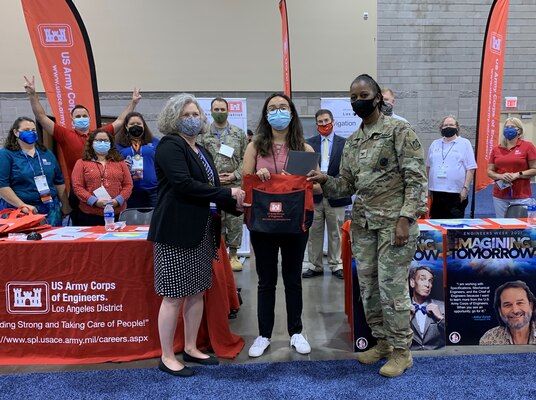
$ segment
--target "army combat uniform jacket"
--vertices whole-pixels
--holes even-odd
[[[226,129],[216,129],[213,123],[209,126],[208,131],[203,134],[198,136],[197,141],[210,152],[214,159],[218,173],[235,173],[237,180],[232,182],[231,186],[240,186],[242,171],[243,158],[247,144],[247,138],[243,130],[237,126],[228,123]],[[220,153],[220,149],[222,144],[226,145],[234,149],[231,158]]]
[[[409,124],[381,114],[377,122],[368,128],[363,125],[347,139],[343,152],[340,169],[340,180],[329,176],[327,182],[323,186],[324,194],[330,198],[338,198],[355,194],[356,198],[353,206],[352,215],[353,222],[364,228],[377,229],[395,224],[400,216],[416,220],[427,211],[427,180],[423,149],[417,136]]]

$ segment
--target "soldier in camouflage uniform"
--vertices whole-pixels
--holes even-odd
[[[226,100],[222,98],[214,98],[211,103],[211,111],[214,122],[209,126],[208,131],[203,134],[198,136],[198,143],[208,149],[214,159],[219,176],[221,186],[230,188],[241,187],[241,173],[244,154],[247,144],[247,138],[243,130],[227,122],[228,114],[228,104]],[[233,271],[242,271],[242,265],[237,256],[237,249],[241,246],[243,218],[242,216],[237,217],[227,213],[222,212],[222,231],[224,234],[226,246],[229,247],[229,257]]]
[[[358,361],[367,364],[372,364],[388,356],[388,361],[380,370],[381,375],[389,377],[399,376],[413,364],[410,348],[412,340],[412,330],[410,326],[410,300],[408,286],[408,269],[415,251],[419,229],[415,222],[427,209],[427,181],[423,149],[415,133],[409,124],[383,115],[380,111],[383,102],[381,91],[377,83],[369,75],[359,75],[352,84],[350,91],[353,111],[364,120],[359,129],[348,138],[343,152],[340,169],[340,177],[336,178],[312,172],[309,179],[321,183],[325,195],[329,198],[338,198],[355,194],[356,198],[353,206],[351,227],[353,240],[352,249],[357,262],[358,275],[366,319],[378,344],[370,350],[358,354]]]

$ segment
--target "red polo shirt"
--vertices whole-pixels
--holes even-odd
[[[73,129],[69,129],[57,124],[54,124],[54,139],[57,143],[59,147],[58,159],[65,179],[67,191],[70,191],[70,184],[72,171],[77,160],[81,158],[89,135],[84,135]],[[112,124],[111,124],[100,127],[114,136],[114,129]]]
[[[529,169],[529,161],[536,160],[536,147],[530,142],[522,140],[518,140],[517,144],[511,149],[501,146],[496,146],[491,152],[489,164],[495,164],[495,172],[500,174],[507,173],[515,173]],[[513,183],[511,187],[501,190],[494,184],[493,196],[498,198],[505,199],[515,198],[516,199],[532,197],[531,188],[531,179],[516,179]]]

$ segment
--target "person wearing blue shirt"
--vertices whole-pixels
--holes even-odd
[[[61,226],[63,216],[71,212],[65,189],[64,178],[59,165],[53,153],[39,143],[34,120],[27,117],[19,117],[14,122],[5,141],[4,148],[0,150],[0,208],[22,208],[23,212],[45,214],[47,223],[54,226]]]
[[[134,186],[131,197],[127,200],[127,208],[151,207],[155,207],[157,196],[157,181],[154,163],[154,158],[156,147],[160,140],[155,138],[146,123],[142,115],[137,112],[130,112],[125,118],[125,122],[124,129],[116,135],[116,146],[119,151],[129,166]]]

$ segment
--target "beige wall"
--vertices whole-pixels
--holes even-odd
[[[282,90],[282,64],[281,25],[277,0],[74,0],[91,38],[100,92],[127,91],[137,85],[144,91],[219,91],[224,92],[271,91]],[[293,91],[347,91],[349,83],[359,73],[366,72],[376,76],[377,61],[376,40],[376,0],[288,0]],[[19,0],[2,0],[2,11],[0,15],[0,46],[3,55],[0,72],[0,92],[22,92],[23,74],[35,74],[38,81],[38,91],[42,89],[34,56]],[[363,19],[365,10],[369,15],[368,21]]]

